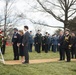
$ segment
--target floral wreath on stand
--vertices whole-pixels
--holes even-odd
[[[0,29],[0,42],[2,42],[2,38],[4,38],[3,34],[2,36],[3,31]],[[1,61],[5,64],[4,58],[0,49],[0,54],[2,59],[0,59],[0,61]]]

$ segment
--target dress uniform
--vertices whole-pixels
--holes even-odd
[[[32,52],[33,42],[33,38],[32,31],[30,31],[29,43],[29,52]]]
[[[35,35],[34,40],[34,44],[35,50],[37,53],[36,44],[36,39],[37,39]]]
[[[42,37],[41,33],[37,33],[35,36],[35,48],[38,54],[39,53],[42,51],[40,51],[41,47]]]
[[[19,52],[17,44],[19,40],[20,35],[18,33],[18,29],[14,28],[14,33],[12,39],[13,48],[14,56],[14,60],[19,60]]]
[[[48,37],[49,36],[45,35],[45,53],[48,53],[48,44],[49,40],[48,42]]]
[[[70,62],[71,60],[71,54],[70,56],[71,48],[71,37],[68,30],[64,32],[66,33],[65,34],[63,44],[63,48],[65,51],[67,59],[67,62]]]
[[[42,51],[45,51],[45,38],[46,37],[42,36]]]
[[[52,42],[53,42],[54,35],[53,34],[51,40],[52,52],[53,50],[53,46]]]
[[[52,44],[53,46],[52,51],[55,52],[57,51],[58,41],[58,39],[56,35],[54,35],[52,39]]]
[[[48,34],[48,48],[49,52],[52,44],[51,40],[52,38],[50,35],[50,34]]]

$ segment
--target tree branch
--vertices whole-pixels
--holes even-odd
[[[76,9],[72,14],[67,17],[69,18],[76,13]]]
[[[54,28],[63,28],[65,27],[57,26],[51,26],[47,24],[43,23],[37,22],[30,20],[33,24],[37,24],[49,27]]]
[[[72,0],[69,6],[68,5],[68,9],[70,9],[70,7],[76,3],[76,0]]]
[[[64,12],[65,12],[65,8],[63,7],[65,7],[64,3],[60,0],[58,0],[59,3]]]
[[[53,17],[59,21],[64,22],[64,20],[63,20],[58,16],[56,16],[49,8],[48,10],[45,6],[44,8],[43,4],[38,0],[37,1],[45,11],[52,15]]]

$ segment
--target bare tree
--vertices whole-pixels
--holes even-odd
[[[16,1],[17,0],[2,0],[0,1],[4,2],[5,6],[3,8],[4,11],[2,11],[2,16],[1,14],[2,18],[0,20],[0,27],[2,27],[4,31],[4,36],[6,36],[8,32],[10,33],[16,23],[19,19],[17,15],[17,14],[14,13],[14,8],[15,10],[14,5]]]
[[[56,0],[54,2],[52,0],[37,0],[37,1],[43,9],[45,12],[49,13],[51,15],[57,20],[61,22],[64,23],[64,28],[65,28],[69,26],[69,21],[70,19],[73,18],[74,15],[76,14],[76,0]],[[57,10],[57,12],[55,13],[55,11],[54,10]],[[53,6],[53,8],[50,7]],[[58,11],[58,14],[57,14]],[[53,9],[53,8],[55,8]],[[49,6],[49,7],[48,6]]]

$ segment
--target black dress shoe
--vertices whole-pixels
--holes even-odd
[[[19,58],[18,58],[15,60],[19,60]]]
[[[68,62],[72,62],[70,61],[65,61]]]
[[[21,63],[23,64],[29,64],[29,62],[25,62],[27,61],[23,62]]]
[[[15,58],[12,60],[16,60],[16,58]]]
[[[62,59],[61,59],[58,61],[62,61]]]
[[[64,58],[63,60],[65,60]]]
[[[19,57],[17,57],[16,60],[19,60]]]

